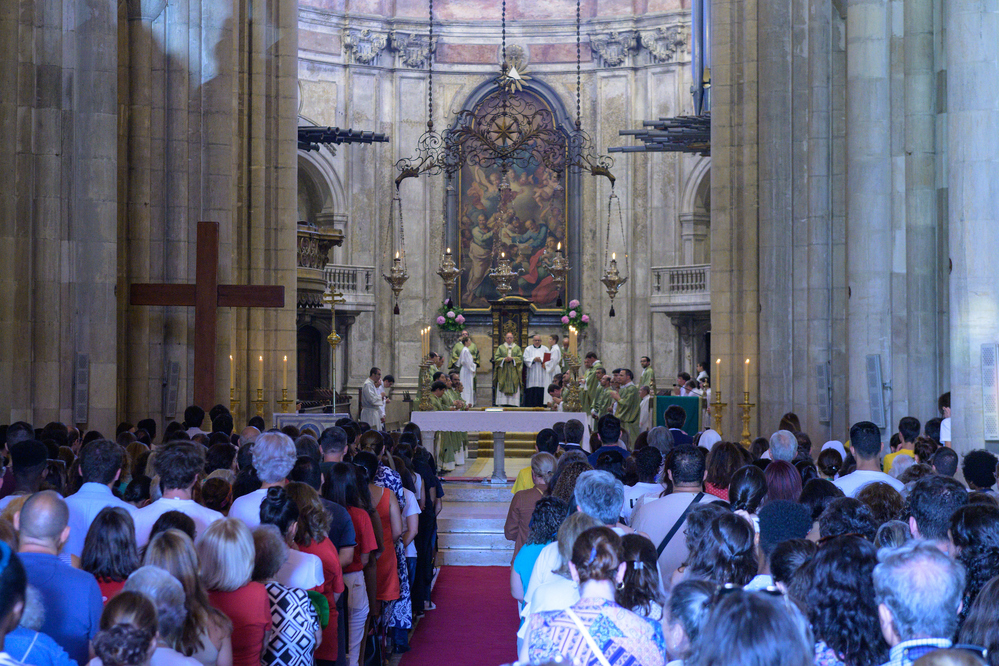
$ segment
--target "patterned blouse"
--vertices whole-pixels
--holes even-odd
[[[587,629],[611,666],[664,666],[665,644],[661,626],[637,615],[605,599],[586,597],[571,607]],[[562,655],[573,660],[579,666],[601,666],[599,659],[592,653],[586,640],[571,617],[564,611],[545,611],[530,615],[526,641],[529,658],[532,664]]]
[[[267,666],[313,666],[313,653],[316,649],[316,633],[320,628],[315,609],[306,592],[297,588],[290,588],[276,582],[267,582],[266,588],[270,604],[273,630],[261,662]]]

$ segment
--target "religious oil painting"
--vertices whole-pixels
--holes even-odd
[[[459,172],[458,225],[460,236],[459,267],[461,271],[458,293],[460,305],[467,310],[489,310],[489,301],[500,299],[500,294],[488,274],[501,258],[510,259],[512,270],[520,272],[509,295],[530,299],[536,310],[553,309],[559,295],[549,270],[554,254],[560,246],[564,255],[568,251],[566,229],[566,189],[554,172],[532,158],[509,163],[507,175],[508,189],[504,187],[502,170],[499,164],[482,165],[466,163]],[[547,102],[527,90],[515,93],[520,107],[548,110]],[[478,118],[496,114],[501,96],[493,95],[481,101],[474,111]],[[554,127],[551,112],[538,116]],[[497,124],[496,135],[502,134],[501,119]],[[555,150],[564,150],[564,140],[561,146],[554,146]],[[534,147],[531,152],[537,153],[541,147]]]

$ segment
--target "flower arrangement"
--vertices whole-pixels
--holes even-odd
[[[445,304],[438,309],[438,315],[436,318],[436,323],[439,330],[456,332],[462,330],[466,321],[463,315],[463,309],[453,304],[449,306]]]
[[[583,313],[579,300],[572,299],[562,311],[561,320],[563,328],[567,329],[571,325],[579,331],[583,330],[588,326],[590,319],[588,315]]]

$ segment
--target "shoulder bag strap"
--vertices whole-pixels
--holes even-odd
[[[658,546],[657,551],[658,555],[661,556],[665,548],[670,542],[685,521],[688,514],[692,507],[699,502],[705,493],[700,491],[683,512]]]
[[[585,640],[594,656],[595,656],[602,666],[610,666],[610,664],[596,643],[589,631],[575,612],[571,608],[567,608],[566,612],[575,624]]]

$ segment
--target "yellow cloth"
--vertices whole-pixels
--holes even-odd
[[[533,488],[534,486],[531,466],[529,466],[520,470],[516,478],[513,488],[511,489],[511,493],[515,494],[522,490]]]
[[[914,450],[906,449],[900,449],[885,456],[883,460],[883,468],[885,473],[889,473],[892,467],[894,460],[897,456],[905,454],[914,458]]]

